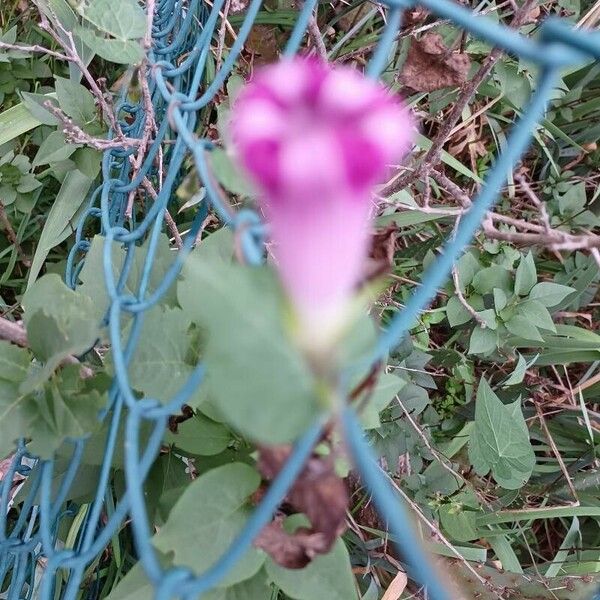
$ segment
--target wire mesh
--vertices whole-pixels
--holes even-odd
[[[0,581],[10,581],[0,596],[9,600],[31,598],[72,600],[80,595],[86,570],[93,564],[128,517],[131,521],[138,556],[159,600],[197,598],[220,582],[272,517],[319,438],[324,420],[319,420],[301,437],[288,461],[237,538],[213,567],[199,576],[182,567],[164,570],[152,545],[143,485],[160,447],[169,416],[177,412],[203,380],[203,364],[198,365],[185,385],[166,405],[153,398],[137,399],[128,381],[128,364],[139,341],[145,311],[156,304],[177,277],[211,207],[223,223],[235,231],[248,263],[257,264],[263,260],[264,229],[257,214],[247,210],[231,214],[222,203],[210,176],[207,158],[212,142],[196,136],[199,110],[211,103],[237,60],[263,1],[251,0],[234,43],[219,70],[210,78],[207,62],[212,39],[219,27],[224,0],[214,0],[212,6],[200,0],[157,0],[147,74],[158,131],[139,171],[134,176],[128,152],[112,148],[103,153],[101,185],[93,192],[78,225],[66,272],[66,281],[74,288],[90,245],[83,232],[98,231],[105,237],[103,274],[110,301],[106,315],[115,373],[104,417],[108,432],[94,497],[86,513],[73,548],[60,547],[57,530],[70,509],[67,499],[82,459],[86,440],[72,440],[72,454],[57,489],[53,489],[56,461],[36,461],[21,442],[0,487]],[[437,261],[428,269],[418,289],[380,337],[369,361],[377,361],[396,345],[447,278],[453,264],[473,236],[507,176],[527,148],[562,68],[600,58],[600,34],[573,30],[555,17],[547,19],[534,40],[447,0],[422,0],[418,4],[511,54],[535,63],[540,68],[536,86],[528,105],[513,127],[505,149],[497,158],[470,210],[463,216],[455,236],[447,241]],[[427,586],[429,599],[444,600],[450,597],[413,533],[407,513],[377,463],[350,406],[341,420],[351,457],[384,517],[413,578]],[[151,292],[149,284],[165,213],[191,155],[206,194],[179,251],[163,280]],[[385,68],[404,12],[413,2],[386,0],[387,22],[366,73],[377,78]],[[141,186],[145,177],[157,177],[156,155],[164,150],[163,162],[168,165],[160,191],[140,221],[126,219],[127,195]],[[147,121],[143,103],[133,104],[124,90],[115,114],[126,136],[141,139]],[[117,433],[122,416],[125,420],[125,459],[126,491],[113,507],[109,471],[119,443]],[[288,56],[298,51],[317,0],[307,0],[299,13],[284,53]],[[15,474],[27,476],[29,488],[16,522],[6,523]],[[132,296],[124,287],[138,244],[146,239],[147,251],[138,288]],[[115,272],[111,259],[113,241],[127,251],[121,271]],[[143,424],[149,425],[150,433],[141,446],[140,433]],[[131,316],[131,325],[123,339],[123,316]],[[83,597],[96,598],[98,589],[88,589]],[[59,569],[63,583],[57,595],[56,582]]]

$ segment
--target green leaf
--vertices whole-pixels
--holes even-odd
[[[494,288],[498,288],[506,292],[510,291],[511,279],[510,272],[506,269],[498,265],[495,265],[482,269],[475,274],[471,284],[476,291],[481,294],[491,294]]]
[[[483,377],[478,388],[475,410],[475,426],[471,433],[469,441],[469,456],[477,473],[482,476],[490,471],[498,484],[507,489],[518,489],[526,483],[531,475],[535,462],[535,455],[529,439],[528,430],[518,402],[513,405],[504,405],[491,389]]]
[[[156,398],[164,402],[169,402],[187,380],[194,367],[185,360],[193,339],[188,333],[191,325],[189,318],[179,308],[163,308],[157,305],[146,313],[142,327],[141,337],[132,358],[128,371],[131,386],[148,397]]]
[[[177,432],[168,431],[164,439],[164,443],[174,445],[177,449],[187,454],[203,456],[209,456],[218,454],[226,449],[232,440],[231,434],[225,426],[212,420],[200,413],[195,415],[191,418],[178,425]]]
[[[248,465],[240,463],[233,463],[213,469],[202,475],[191,483],[171,511],[167,522],[153,538],[152,543],[161,552],[172,553],[176,564],[188,567],[198,573],[205,572],[224,554],[244,525],[251,512],[248,497],[255,492],[260,483],[260,475]],[[264,552],[251,548],[232,568],[221,585],[231,585],[248,579],[257,573],[264,561]]]
[[[69,289],[55,273],[43,277],[32,286],[23,297],[24,316],[29,344],[35,356],[45,364],[46,373],[51,373],[67,356],[81,354],[93,345],[98,335],[98,325],[96,320],[93,300],[87,296]]]
[[[338,539],[330,552],[323,555],[318,555],[305,567],[301,569],[288,569],[274,563],[269,557],[266,562],[266,568],[269,578],[291,598],[295,600],[313,600],[317,599],[338,600],[357,600],[357,593],[349,559],[348,551],[342,540]],[[300,526],[306,526],[308,520],[302,515],[294,515],[286,520],[286,530],[293,531]]]
[[[98,412],[106,406],[106,396],[93,388],[93,381],[81,378],[78,365],[67,365],[58,376],[54,377],[44,389],[44,393],[35,395],[30,402],[35,408],[36,416],[29,426],[28,436],[32,438],[28,448],[35,455],[45,459],[51,458],[56,449],[67,439],[75,439],[83,437],[99,428]]]
[[[536,326],[531,323],[528,319],[523,316],[517,314],[507,321],[505,325],[509,332],[516,336],[525,340],[543,341],[543,338],[540,334]]]
[[[24,103],[20,103],[0,113],[0,146],[16,138],[30,130],[40,125],[41,121],[32,115]]]
[[[475,275],[481,268],[481,267],[478,261],[470,252],[465,252],[458,260],[456,264],[457,272],[458,273],[459,287],[462,293],[465,293],[467,287],[472,281]]]
[[[537,300],[547,307],[552,307],[560,303],[570,294],[576,291],[574,288],[563,285],[550,282],[542,282],[535,285],[532,289],[528,297],[533,300]]]
[[[79,83],[62,77],[55,76],[56,84],[56,90],[59,106],[78,126],[83,126],[95,120],[97,116],[94,97],[89,90]]]
[[[28,278],[27,286],[29,289],[38,276],[49,252],[52,248],[61,243],[73,232],[76,225],[71,220],[79,208],[85,201],[93,180],[79,171],[75,170],[68,172],[48,214],[36,248]]]
[[[147,25],[147,19],[144,11],[136,0],[120,0],[116,3],[112,0],[88,0],[79,5],[78,10],[82,17],[91,23],[101,31],[121,40],[139,39],[145,36]]]
[[[205,253],[202,245],[188,257],[178,289],[179,302],[188,317],[207,331],[208,339],[205,355],[208,388],[211,399],[231,425],[251,438],[264,443],[278,444],[292,441],[311,424],[317,413],[318,407],[312,378],[299,352],[292,346],[283,329],[284,312],[279,287],[271,271],[266,268],[247,268],[227,263],[209,252]]]
[[[481,533],[476,526],[476,512],[469,510],[462,510],[447,504],[441,506],[439,510],[440,521],[442,526],[452,539],[461,542],[467,542],[481,538]]]
[[[14,448],[14,441],[25,434],[29,420],[23,413],[23,408],[27,401],[24,395],[19,392],[19,384],[27,377],[27,370],[31,361],[31,355],[26,349],[20,348],[0,339],[0,459],[6,457]]]
[[[507,386],[516,385],[522,382],[526,373],[527,369],[531,367],[536,362],[538,355],[535,355],[530,361],[526,361],[524,357],[520,353],[519,356],[516,367],[510,375],[506,380],[502,382],[502,386]]]
[[[361,415],[361,422],[364,429],[374,429],[380,426],[379,413],[387,407],[406,384],[406,381],[391,373],[382,373],[379,377],[374,389],[368,398],[367,404]]]
[[[28,351],[4,340],[0,340],[0,380],[3,380],[14,383],[19,383],[26,378],[29,365],[31,361],[31,357]]]
[[[92,240],[82,269],[79,276],[81,283],[79,290],[94,299],[97,319],[99,321],[104,317],[109,304],[109,298],[105,283],[103,261],[104,236],[96,235]],[[168,236],[161,234],[156,245],[154,258],[147,286],[147,295],[152,293],[162,281],[174,258],[174,253],[170,250]],[[131,266],[122,293],[137,297],[149,245],[147,240],[143,245],[135,248]],[[119,273],[123,270],[126,253],[121,244],[113,243],[111,248],[113,273]],[[163,305],[173,306],[176,304],[175,285],[162,296],[161,301]]]
[[[525,300],[517,305],[515,314],[520,315],[529,321],[532,325],[548,331],[556,332],[556,327],[547,308],[540,302],[536,300]]]
[[[89,147],[83,147],[75,150],[71,157],[77,168],[81,172],[86,176],[92,179],[95,179],[100,171],[102,154],[99,151]]]
[[[54,106],[58,106],[54,93],[50,94],[39,94],[26,92],[22,92],[21,94],[23,102],[27,109],[34,118],[38,119],[41,124],[53,126],[58,125],[58,121],[55,116],[44,107],[44,103],[51,102]]]
[[[486,309],[477,312],[478,315],[490,330],[497,330],[498,324],[495,311],[492,309]]]
[[[39,148],[31,166],[35,167],[65,160],[76,150],[76,146],[67,143],[62,132],[58,131],[54,131],[48,135]]]
[[[451,296],[446,305],[446,316],[451,327],[456,327],[468,322],[472,319],[472,315],[467,310],[459,300],[458,296]]]
[[[474,328],[471,334],[469,344],[469,354],[488,354],[495,350],[497,346],[497,340],[498,338],[496,332],[487,328],[482,328],[478,326]]]
[[[527,255],[521,257],[521,259],[517,268],[515,280],[515,293],[521,296],[526,296],[537,281],[537,271],[531,250]]]
[[[498,314],[506,307],[508,300],[506,293],[502,290],[498,288],[493,288],[493,293],[495,312]]]
[[[144,57],[144,51],[140,42],[131,40],[108,39],[97,35],[91,30],[81,27],[77,27],[75,31],[87,46],[97,54],[106,60],[112,62],[119,64],[132,65],[138,64]]]
[[[226,152],[226,151],[220,148],[214,148],[209,155],[209,159],[213,174],[219,183],[229,192],[243,196],[253,196],[255,194],[250,184],[239,169]]]
[[[265,572],[261,570],[252,578],[239,583],[225,589],[217,589],[209,591],[202,596],[203,600],[270,600],[272,597],[272,589],[270,585]]]

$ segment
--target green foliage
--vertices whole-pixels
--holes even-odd
[[[507,489],[519,489],[526,483],[531,475],[535,462],[535,456],[529,438],[529,433],[521,409],[520,402],[516,401],[511,405],[504,405],[491,389],[485,379],[481,379],[478,387],[475,414],[475,426],[471,433],[469,444],[469,457],[478,474],[485,475],[490,472],[499,485]]]
[[[207,241],[191,254],[178,287],[178,299],[185,315],[206,331],[207,341],[203,357],[206,365],[208,394],[229,423],[241,432],[258,441],[275,444],[292,441],[316,418],[318,407],[315,385],[299,353],[290,345],[283,328],[284,308],[278,285],[271,270],[263,268],[250,269],[231,264],[209,248]]]

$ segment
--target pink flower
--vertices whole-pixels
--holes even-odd
[[[240,162],[258,188],[260,204],[270,224],[274,253],[281,279],[298,315],[301,326],[313,336],[326,337],[342,322],[354,289],[361,277],[368,248],[372,187],[383,180],[389,165],[399,160],[409,151],[414,134],[413,119],[400,100],[390,95],[383,86],[349,67],[334,66],[316,59],[299,57],[263,67],[241,91],[234,107],[230,133]]]

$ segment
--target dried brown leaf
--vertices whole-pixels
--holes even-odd
[[[370,252],[365,271],[364,280],[368,281],[375,278],[390,272],[394,262],[394,256],[398,231],[396,225],[390,225],[386,227],[378,230],[372,235]]]
[[[405,10],[403,14],[403,18],[402,22],[404,27],[411,27],[419,24],[425,21],[430,14],[428,10],[424,8],[419,6],[415,6]]]
[[[249,34],[245,44],[245,49],[254,56],[254,63],[257,65],[275,62],[278,58],[281,45],[280,41],[279,30],[271,26],[258,24],[253,26]]]
[[[311,528],[301,528],[293,534],[288,534],[283,530],[281,522],[277,520],[265,527],[255,542],[256,546],[264,550],[279,564],[288,568],[300,568],[306,565],[315,555],[327,553],[346,527],[345,517],[349,499],[345,483],[335,472],[333,458],[312,455],[285,499],[285,503],[290,505],[295,511],[305,514],[311,524]],[[266,448],[261,448],[258,465],[259,470],[265,479],[271,480],[277,475],[287,460],[292,450],[290,446],[278,446]]]
[[[427,33],[419,39],[412,40],[404,66],[399,77],[400,83],[416,91],[428,92],[448,87],[458,86],[466,81],[470,67],[470,60],[467,54],[452,52],[446,47],[440,35],[433,33]]]

